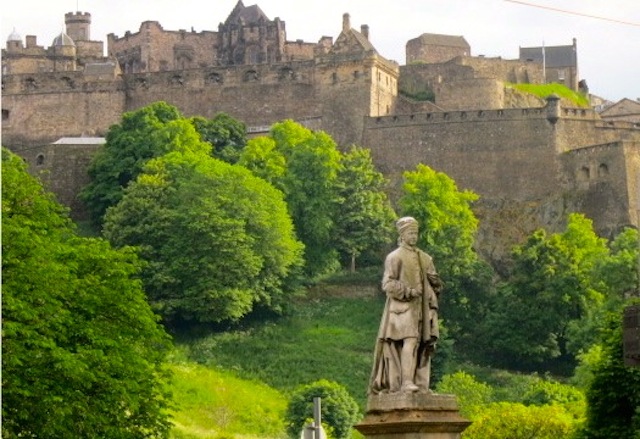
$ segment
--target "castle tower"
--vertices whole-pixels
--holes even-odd
[[[14,28],[13,32],[8,36],[6,43],[6,47],[8,52],[12,52],[19,51],[23,49],[23,44],[22,37],[18,34]]]
[[[76,46],[73,40],[65,33],[61,32],[57,37],[55,37],[51,45],[50,49],[53,55],[54,71],[76,71]]]
[[[219,31],[221,44],[218,50],[217,58],[222,65],[234,65],[261,64],[281,61],[284,57],[284,46],[286,39],[285,24],[278,17],[271,21],[257,5],[246,6],[239,0],[227,20],[219,25]]]
[[[90,41],[90,35],[91,15],[90,13],[76,12],[70,12],[65,14],[66,33],[74,42],[83,41]]]

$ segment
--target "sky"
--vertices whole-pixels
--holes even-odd
[[[294,41],[316,42],[323,36],[337,37],[341,30],[343,13],[349,13],[352,28],[359,30],[362,23],[369,26],[370,40],[381,56],[405,64],[405,42],[426,33],[463,36],[471,47],[471,55],[517,59],[520,47],[563,46],[571,45],[574,37],[577,42],[579,77],[585,80],[592,94],[614,102],[624,98],[640,99],[640,0],[333,0],[315,1],[293,0],[243,0],[245,6],[257,4],[270,19],[278,17],[286,23],[287,40]],[[92,13],[91,40],[106,42],[108,33],[122,36],[128,31],[136,33],[143,21],[157,21],[167,30],[217,31],[219,23],[224,22],[236,4],[237,0],[21,0],[1,9],[1,29],[4,40],[2,47],[6,47],[6,39],[14,30],[24,39],[28,35],[35,35],[39,45],[47,47],[64,28],[64,13],[79,11]]]

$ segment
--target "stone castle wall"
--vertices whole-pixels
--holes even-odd
[[[5,86],[2,98],[4,111],[10,112],[5,116],[3,112],[3,142],[5,146],[19,147],[48,144],[66,136],[104,136],[110,126],[118,121],[126,107],[126,97],[122,80],[99,81],[85,76],[80,72],[62,72],[36,75],[12,75],[3,78]]]

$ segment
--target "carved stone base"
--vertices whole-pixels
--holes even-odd
[[[443,395],[428,393],[396,393],[390,394],[371,395],[368,400],[367,412],[363,420],[354,427],[368,439],[459,439],[461,434],[471,423],[460,415],[455,395]]]

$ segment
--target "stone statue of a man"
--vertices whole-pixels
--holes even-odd
[[[438,297],[443,286],[430,256],[416,247],[418,236],[418,223],[413,217],[405,217],[398,220],[396,224],[399,235],[399,246],[387,256],[385,262],[382,288],[387,298],[379,330],[369,391],[373,393],[416,392],[427,392],[429,388],[431,357],[435,350],[435,345],[439,337],[438,316]]]

